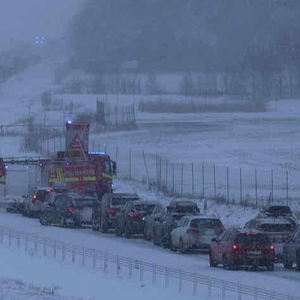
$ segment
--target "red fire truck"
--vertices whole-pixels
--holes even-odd
[[[113,176],[116,172],[116,163],[110,159],[110,156],[103,152],[92,152],[88,151],[89,141],[89,123],[78,123],[66,122],[66,152],[57,152],[57,156],[54,158],[45,159],[40,161],[41,175],[41,184],[44,186],[52,186],[56,183],[63,183],[73,190],[80,194],[89,193],[95,193],[101,198],[103,194],[112,192],[112,180]]]
[[[76,191],[78,193],[82,194],[94,192],[101,198],[103,194],[112,192],[113,175],[115,174],[115,164],[107,154],[99,152],[88,152],[85,159],[72,158],[72,159],[64,157],[63,153],[58,152],[58,156],[53,159],[40,160],[41,176],[41,182],[42,186],[52,186],[56,183],[63,183],[71,189]]]

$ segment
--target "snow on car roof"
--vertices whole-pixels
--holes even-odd
[[[188,215],[186,216],[190,219],[219,219],[219,218],[215,216],[211,216],[197,215]]]
[[[265,224],[291,224],[291,221],[287,219],[283,218],[261,218],[259,219],[260,223]]]
[[[172,206],[170,207],[175,206],[197,206],[197,204],[196,203],[192,201],[187,201],[189,200],[185,201],[180,200],[178,201],[171,201],[169,206]]]

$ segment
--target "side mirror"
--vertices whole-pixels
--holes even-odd
[[[215,237],[211,239],[211,242],[217,242],[217,238]]]
[[[115,177],[117,174],[117,167],[116,162],[112,160],[111,162],[112,168],[112,173]]]

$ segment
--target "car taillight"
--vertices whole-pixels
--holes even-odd
[[[129,213],[129,217],[132,218],[141,218],[141,215],[137,213]]]
[[[275,250],[275,246],[274,245],[270,245],[270,250]]]
[[[46,192],[49,193],[51,192],[51,189],[47,189]]]
[[[106,212],[109,214],[115,214],[116,213],[116,209],[114,208],[110,208],[106,209]]]
[[[188,228],[186,232],[186,233],[191,234],[198,234],[199,232],[199,230],[194,228]]]
[[[32,199],[32,203],[35,203],[37,199],[37,195],[34,195]]]
[[[232,250],[237,250],[238,248],[236,244],[233,244],[232,248],[234,249]]]
[[[69,207],[68,210],[68,212],[73,213],[75,212],[75,209],[73,207]]]

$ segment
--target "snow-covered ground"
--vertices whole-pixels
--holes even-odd
[[[150,114],[137,112],[138,130],[99,134],[91,136],[91,142],[102,147],[106,145],[108,153],[115,151],[117,145],[121,155],[128,154],[128,149],[139,152],[143,150],[154,157],[156,153],[163,157],[168,158],[169,162],[203,164],[209,166],[216,165],[223,175],[217,174],[224,184],[224,171],[226,166],[230,166],[230,179],[234,182],[238,194],[239,170],[243,168],[243,181],[254,182],[254,169],[258,169],[258,181],[265,195],[270,192],[270,172],[274,169],[274,184],[282,186],[281,198],[285,196],[286,169],[289,171],[290,197],[299,198],[300,145],[299,132],[300,116],[300,101],[296,99],[269,103],[269,111],[265,113],[248,114],[226,113],[202,114]],[[151,243],[137,239],[127,240],[110,235],[96,234],[90,230],[69,230],[50,227],[45,229],[35,220],[26,219],[19,215],[11,215],[1,212],[0,225],[26,231],[93,248],[140,259],[146,261],[210,276],[262,287],[294,295],[299,295],[299,272],[284,270],[280,264],[276,266],[275,272],[248,272],[244,271],[234,272],[209,268],[207,256],[189,255],[181,255],[155,247]],[[126,298],[148,296],[157,299],[155,292],[165,298],[174,297],[148,288],[137,288],[132,285],[119,280],[104,278],[101,285],[95,275],[89,282],[89,275],[76,270],[69,266],[54,270],[52,262],[46,263],[36,258],[27,257],[30,262],[20,254],[13,253],[14,259],[9,251],[0,248],[0,253],[9,261],[15,259],[16,264],[5,264],[3,278],[9,277],[16,278],[16,273],[27,284],[33,283],[42,286],[62,282],[67,295],[98,297],[98,291],[92,289],[98,287],[108,292],[112,290],[117,300],[121,297],[117,292],[126,290]],[[42,110],[40,95],[43,91],[53,88],[53,79],[54,65],[48,60],[14,77],[0,87],[0,120],[1,124],[11,124],[31,114],[36,115],[39,120],[46,120],[47,124],[61,124],[71,112],[46,112]],[[219,215],[226,226],[235,225],[241,226],[258,212],[254,209],[246,209],[236,206],[227,207],[210,202],[207,213]],[[117,191],[134,191],[148,199],[158,200],[167,203],[170,199],[154,192],[148,191],[139,183],[116,181]],[[67,102],[73,100],[76,104],[76,110],[82,112],[94,109],[97,97],[106,97],[103,95],[67,95],[63,100]],[[22,156],[33,153],[19,153],[20,138],[1,138],[0,156]],[[10,180],[16,182],[19,186],[26,184],[29,171],[11,171]],[[35,266],[41,270],[41,276],[37,276],[31,271]],[[77,284],[83,278],[89,288],[88,293],[81,284]],[[127,103],[138,101],[132,96],[126,96]],[[74,280],[64,281],[68,274],[74,275]],[[114,96],[120,103],[124,97]],[[199,201],[199,205],[203,209],[203,202]],[[140,163],[139,168],[144,168]]]

